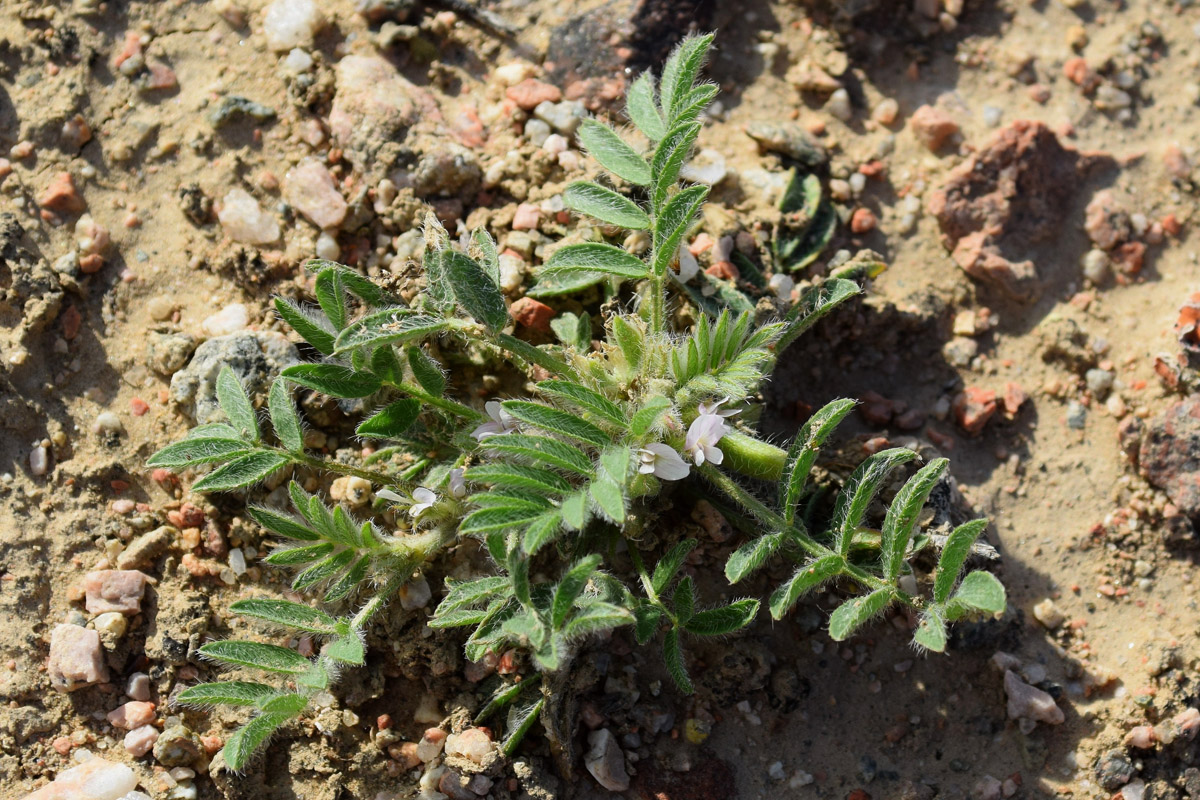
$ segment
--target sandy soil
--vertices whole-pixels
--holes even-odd
[[[1003,796],[1109,798],[1120,786],[1099,787],[1095,765],[1118,750],[1138,774],[1125,798],[1200,798],[1197,744],[1184,739],[1138,751],[1121,744],[1131,728],[1168,719],[1198,702],[1194,542],[1161,492],[1148,485],[1122,452],[1117,429],[1125,418],[1153,418],[1183,393],[1155,373],[1155,357],[1181,352],[1174,328],[1181,304],[1198,287],[1190,178],[1171,175],[1170,145],[1191,156],[1200,125],[1192,87],[1200,48],[1200,10],[1163,3],[968,3],[950,32],[906,9],[878,8],[850,21],[830,9],[752,0],[713,13],[719,51],[711,69],[724,108],[703,131],[700,146],[724,153],[731,174],[713,198],[738,221],[768,214],[745,172],[779,167],[743,130],[753,122],[791,120],[822,134],[835,179],[879,159],[885,170],[843,209],[870,208],[879,227],[856,237],[845,224],[832,248],[872,247],[890,263],[865,300],[823,324],[785,359],[767,393],[766,430],[789,436],[804,408],[870,391],[928,413],[928,423],[907,431],[859,417],[843,431],[848,459],[874,437],[919,441],[953,458],[953,475],[970,511],[990,516],[1011,611],[1001,620],[960,629],[948,656],[917,657],[906,636],[885,621],[840,647],[818,628],[821,599],[774,626],[764,617],[744,636],[697,650],[699,693],[690,700],[672,693],[653,652],[613,646],[602,658],[610,676],[589,688],[585,701],[633,733],[654,708],[674,715],[673,731],[634,744],[635,796],[885,798],[990,796],[989,775]],[[0,144],[14,149],[0,191],[4,244],[0,265],[0,696],[0,798],[20,798],[67,766],[80,746],[135,766],[152,797],[172,797],[155,756],[129,757],[104,715],[120,703],[126,674],[149,672],[162,719],[171,693],[205,667],[162,655],[244,627],[224,610],[234,599],[281,586],[286,576],[254,566],[243,576],[196,577],[180,563],[187,543],[175,542],[149,572],[158,584],[108,658],[113,682],[65,695],[51,690],[45,666],[52,625],[82,616],[76,588],[84,573],[192,501],[214,522],[229,546],[258,547],[261,535],[240,517],[237,497],[191,497],[186,482],[155,481],[144,460],[191,425],[147,349],[157,331],[203,337],[202,321],[231,303],[245,303],[251,328],[283,331],[268,307],[272,294],[305,295],[301,262],[315,253],[317,228],[278,209],[284,173],[311,152],[327,160],[358,221],[338,234],[343,257],[378,275],[403,258],[418,200],[410,190],[377,214],[371,160],[333,153],[325,129],[340,58],[383,53],[441,109],[439,118],[424,112],[410,134],[462,140],[469,107],[482,117],[485,142],[470,145],[484,171],[514,148],[526,164],[497,185],[440,199],[439,210],[489,225],[504,243],[516,204],[550,199],[571,172],[547,163],[510,117],[493,114],[505,94],[490,70],[517,60],[539,65],[558,25],[594,4],[501,2],[496,11],[522,31],[511,41],[436,12],[413,12],[423,45],[387,44],[348,0],[328,3],[310,70],[297,77],[265,43],[261,2],[41,3],[0,2]],[[343,724],[291,727],[243,779],[196,777],[199,798],[409,797],[416,787],[379,745],[378,715],[390,714],[400,739],[420,737],[413,710],[431,693],[448,716],[477,702],[455,643],[429,642],[418,615],[396,613],[373,637],[379,661],[339,686]],[[950,257],[932,213],[904,219],[911,195],[925,209],[934,187],[1016,119],[1042,120],[1074,148],[1109,152],[1115,160],[1079,180],[1047,240],[1025,241],[1019,219],[1009,232],[1010,257],[1035,263],[1039,298],[1023,302],[966,275]],[[1106,187],[1151,225],[1173,214],[1183,230],[1149,245],[1142,270],[1089,286],[1079,264],[1090,246],[1084,209]],[[492,798],[605,796],[579,764],[575,782],[561,781],[536,735],[517,762],[498,769]],[[72,230],[81,210],[39,214],[41,192],[64,170],[72,175],[87,212],[112,235],[98,272],[51,265],[79,247]],[[1025,732],[1007,714],[997,650],[1017,656],[1028,679],[1055,695],[1066,722]],[[282,240],[263,247],[232,242],[210,210],[234,187],[244,187],[283,224]],[[1013,382],[1030,396],[1010,420],[998,411],[976,437],[957,426],[949,403],[967,386],[1003,392]],[[820,93],[799,92],[787,79],[806,58],[842,80],[854,104],[848,123],[830,114]],[[1103,110],[1063,70],[1079,54],[1111,84],[1127,70],[1130,113]],[[945,110],[962,131],[935,154],[919,143],[907,121],[925,103]],[[129,77],[113,64],[131,33],[141,35],[146,61],[173,69],[178,85],[147,90],[148,71]],[[233,95],[273,108],[271,120],[242,117],[216,128],[210,116]],[[1085,366],[1055,356],[1065,319],[1078,327]],[[189,711],[183,719],[197,734],[227,735],[230,718]],[[1032,606],[1051,597],[1067,622],[1052,632],[1033,619]],[[1109,403],[1085,383],[1086,366],[1114,373]],[[888,127],[871,120],[881,98],[899,101],[899,117]],[[688,719],[712,727],[702,744],[681,734]],[[49,471],[34,475],[29,454],[45,445]],[[81,147],[69,123],[78,114],[92,135]],[[221,545],[196,553],[225,563]],[[328,437],[349,430],[332,414]],[[746,589],[765,594],[769,574]]]

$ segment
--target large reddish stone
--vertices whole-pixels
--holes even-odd
[[[996,395],[994,391],[968,385],[955,399],[953,403],[953,411],[957,422],[963,430],[972,435],[978,435],[997,410]]]
[[[1138,455],[1138,464],[1145,478],[1153,485],[1163,490],[1180,511],[1195,520],[1200,520],[1200,395],[1194,395],[1175,403],[1149,422],[1141,439]]]

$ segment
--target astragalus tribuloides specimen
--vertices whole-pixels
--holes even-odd
[[[701,115],[718,90],[698,78],[712,39],[706,35],[681,42],[657,79],[645,73],[630,88],[627,109],[636,140],[592,119],[583,123],[578,138],[605,171],[602,182],[573,182],[563,193],[568,207],[609,227],[640,233],[647,245],[639,256],[604,240],[560,246],[543,266],[541,278],[605,286],[615,300],[591,315],[560,314],[553,325],[560,343],[537,346],[514,336],[500,289],[497,247],[486,231],[476,230],[457,245],[431,215],[425,223],[425,290],[404,303],[347,266],[313,261],[317,308],[276,300],[279,315],[321,355],[321,360],[285,368],[266,398],[270,433],[231,371],[220,375],[219,399],[229,421],[198,427],[151,458],[151,465],[175,468],[217,465],[192,487],[200,491],[228,491],[252,486],[283,470],[354,477],[371,484],[376,501],[365,520],[290,483],[291,509],[251,506],[247,513],[281,544],[265,561],[298,570],[292,588],[317,596],[318,605],[263,598],[237,601],[232,611],[320,641],[315,656],[256,641],[218,641],[200,651],[218,663],[277,676],[273,683],[225,680],[193,686],[178,696],[181,703],[247,706],[257,711],[225,744],[224,760],[237,770],[280,725],[297,716],[346,669],[365,665],[364,629],[391,599],[464,540],[479,540],[490,558],[490,574],[446,582],[430,628],[470,628],[464,649],[473,662],[517,647],[528,653],[535,674],[505,681],[479,715],[504,731],[499,746],[508,755],[541,714],[553,739],[554,680],[594,634],[629,625],[638,643],[656,642],[679,690],[692,692],[685,651],[688,638],[730,635],[750,624],[761,610],[755,597],[713,606],[681,568],[697,541],[672,539],[659,514],[661,494],[684,481],[703,481],[752,532],[724,565],[724,579],[735,585],[773,558],[794,564],[794,573],[767,598],[770,616],[779,620],[807,593],[829,582],[856,593],[832,612],[829,635],[842,641],[890,605],[908,606],[921,615],[913,640],[928,651],[945,649],[949,621],[1004,610],[1005,590],[988,572],[960,573],[984,519],[950,531],[932,575],[914,575],[910,557],[931,542],[916,529],[921,508],[947,467],[942,458],[919,467],[883,509],[876,501],[893,471],[918,460],[916,452],[897,448],[873,454],[854,470],[830,507],[808,481],[820,448],[854,404],[845,399],[813,413],[786,450],[764,441],[742,414],[783,351],[832,308],[861,290],[847,275],[870,274],[873,268],[854,263],[806,290],[776,316],[689,306],[694,323],[679,329],[688,298],[675,271],[681,244],[695,227],[708,187],[682,184],[679,176],[701,130]],[[296,386],[373,407],[355,430],[379,448],[361,464],[327,460],[309,452],[291,392]],[[454,386],[437,355],[480,360],[523,381],[529,395],[485,399]]]

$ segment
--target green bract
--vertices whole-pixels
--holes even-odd
[[[491,557],[490,573],[446,583],[431,628],[469,628],[468,659],[520,647],[545,678],[505,679],[477,719],[505,728],[500,749],[511,754],[537,718],[557,736],[552,674],[566,670],[588,637],[626,625],[640,644],[659,639],[666,667],[681,691],[691,692],[686,646],[693,637],[731,636],[757,619],[761,601],[750,597],[713,605],[685,566],[700,544],[644,534],[657,521],[658,497],[673,480],[699,480],[729,518],[750,533],[723,565],[727,582],[739,585],[769,562],[791,562],[792,574],[769,593],[769,615],[780,620],[805,593],[831,583],[859,593],[833,610],[829,634],[841,641],[891,605],[908,606],[921,614],[914,641],[930,651],[945,649],[947,622],[1004,610],[1004,588],[988,573],[960,574],[986,521],[970,522],[942,537],[917,536],[919,514],[948,465],[941,459],[912,470],[917,453],[895,448],[872,455],[853,471],[830,506],[810,484],[819,451],[854,404],[840,399],[813,413],[787,450],[772,446],[734,417],[773,369],[779,354],[830,310],[861,291],[856,280],[881,268],[867,256],[803,291],[788,312],[770,315],[733,290],[682,288],[696,323],[681,331],[667,295],[683,286],[676,277],[679,250],[695,226],[709,189],[680,185],[679,177],[701,131],[701,115],[717,90],[697,81],[712,37],[686,39],[666,63],[661,82],[642,74],[628,92],[628,116],[641,136],[631,139],[596,120],[580,127],[580,141],[612,179],[568,185],[563,200],[578,214],[641,233],[648,247],[641,257],[605,240],[563,245],[541,267],[541,279],[567,286],[601,285],[625,298],[597,314],[559,313],[550,325],[558,343],[537,345],[515,337],[502,290],[496,244],[483,229],[472,232],[464,253],[431,214],[425,222],[425,290],[402,302],[346,266],[310,261],[317,307],[277,299],[278,313],[322,358],[286,368],[270,388],[262,415],[228,367],[216,383],[227,422],[202,426],[152,456],[150,466],[211,469],[193,487],[214,492],[245,488],[299,469],[352,477],[378,495],[361,519],[289,482],[290,509],[252,505],[247,511],[277,545],[265,562],[295,570],[292,588],[314,594],[321,606],[257,597],[236,602],[231,609],[268,630],[302,631],[319,646],[313,658],[266,642],[226,641],[205,644],[200,654],[225,667],[276,676],[272,684],[233,680],[195,685],[178,696],[185,704],[250,706],[258,713],[225,744],[224,759],[235,770],[344,669],[365,663],[363,630],[375,613],[440,554],[465,538],[477,539]],[[296,388],[366,404],[356,432],[378,448],[362,465],[324,459],[309,451],[293,394]],[[783,203],[800,242],[775,242],[777,261],[790,266],[811,240],[828,241],[817,182],[795,179]],[[481,399],[454,381],[448,358],[475,360],[527,387],[528,396]],[[911,557],[935,538],[946,541],[933,575],[916,576]],[[905,469],[914,472],[897,492],[896,477]],[[917,576],[932,589],[922,596]]]

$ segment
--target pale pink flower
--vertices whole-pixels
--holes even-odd
[[[649,443],[645,448],[639,449],[639,472],[645,474],[652,474],[661,479],[670,481],[683,479],[689,475],[690,468],[676,450],[664,443]]]
[[[491,420],[481,424],[470,435],[478,441],[482,441],[491,436],[507,434],[516,429],[516,420],[504,410],[500,402],[496,401],[488,401],[485,405],[485,409]]]
[[[413,519],[417,518],[436,503],[438,499],[436,493],[429,489],[424,487],[420,487],[413,491],[413,503],[408,512]]]
[[[449,475],[449,489],[452,496],[457,499],[461,499],[467,495],[467,489],[464,478],[464,470],[461,468],[452,469]]]
[[[698,404],[698,411],[700,415],[718,416],[724,418],[730,417],[739,413],[739,409],[733,409],[721,410],[720,406],[730,401],[730,398],[726,397],[721,400],[711,404],[705,403]]]
[[[699,466],[708,461],[714,464],[721,464],[723,460],[723,452],[716,446],[721,438],[729,431],[722,415],[702,413],[693,421],[689,427],[685,441],[685,450],[692,458],[695,464]]]

